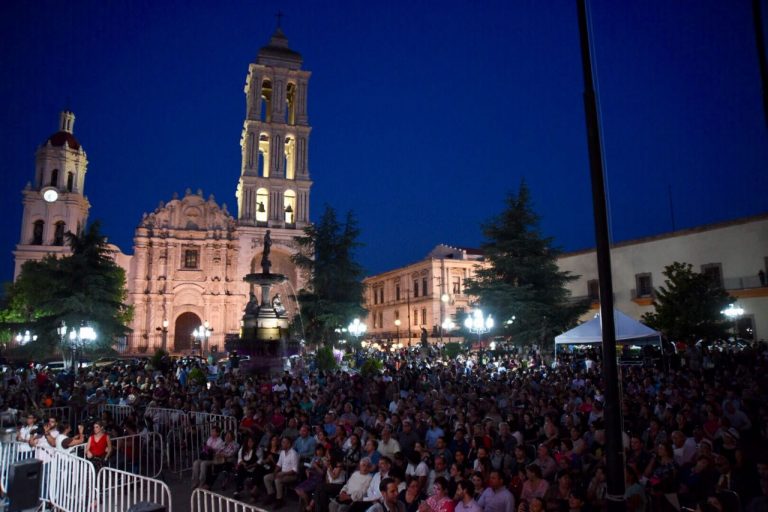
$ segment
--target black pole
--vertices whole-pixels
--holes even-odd
[[[626,511],[625,492],[623,434],[621,407],[621,391],[620,378],[617,367],[615,328],[613,310],[613,295],[605,189],[597,108],[592,72],[586,6],[586,0],[577,0],[581,53],[583,68],[585,109],[595,225],[597,262],[599,283],[602,332],[603,370],[605,405],[604,415],[606,439],[607,504],[609,511]]]
[[[761,0],[753,0],[752,4],[753,8],[753,17],[755,28],[755,33],[760,73],[762,81],[762,91],[764,112],[766,123],[766,127],[768,127],[768,59],[766,56],[766,45],[761,8]]]

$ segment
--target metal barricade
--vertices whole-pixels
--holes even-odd
[[[145,412],[144,417],[151,421],[151,430],[165,436],[173,429],[188,426],[189,418],[185,411],[178,409],[161,408],[153,407],[148,407]]]
[[[41,419],[47,419],[52,417],[56,418],[59,423],[66,422],[75,430],[76,428],[76,417],[73,408],[69,406],[64,406],[62,407],[55,407],[41,408],[37,411]]]
[[[164,444],[161,434],[151,432],[110,438],[112,453],[105,463],[108,467],[151,478],[156,478],[161,475],[164,462]],[[78,457],[85,459],[87,442],[71,448],[67,451]]]
[[[113,420],[116,425],[122,425],[125,420],[130,414],[134,412],[134,408],[128,405],[102,404],[98,408],[98,414],[100,418],[102,417],[104,412],[109,412]]]
[[[264,509],[238,501],[210,491],[198,488],[193,491],[190,501],[190,512],[266,512]]]
[[[0,443],[0,490],[4,493],[8,485],[9,471],[10,465],[16,462],[34,457],[35,453],[34,449],[30,447],[27,443],[13,441],[8,443]]]
[[[47,471],[43,471],[48,484],[50,502],[54,508],[63,512],[81,512],[94,509],[97,503],[95,499],[95,491],[96,475],[94,467],[90,462],[71,453],[60,450],[47,451],[50,458]]]
[[[197,459],[211,432],[211,427],[218,426],[222,433],[229,431],[236,433],[237,422],[236,417],[198,412],[189,412],[189,420],[186,426],[172,429],[166,437],[166,467],[172,472],[178,474],[180,478],[182,473],[192,468],[193,462]]]
[[[156,479],[138,475],[117,469],[105,467],[99,471],[96,484],[96,498],[98,502],[98,510],[102,512],[124,512],[137,503],[144,502],[156,503],[165,507],[169,512],[173,511],[170,489],[164,482]]]

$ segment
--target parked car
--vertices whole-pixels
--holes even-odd
[[[44,369],[50,372],[56,373],[64,371],[68,367],[64,361],[52,361],[44,364],[43,369]]]
[[[109,367],[116,363],[121,361],[121,359],[114,357],[103,357],[96,360],[92,365],[96,368],[104,368]]]

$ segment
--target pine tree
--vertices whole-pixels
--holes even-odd
[[[653,328],[659,330],[672,340],[686,340],[692,342],[702,338],[709,339],[723,338],[727,335],[728,323],[721,312],[734,300],[727,293],[720,284],[707,275],[695,272],[691,264],[678,262],[665,267],[663,274],[666,278],[664,285],[655,290],[653,303],[654,311],[643,315],[643,321]]]
[[[304,229],[304,236],[294,238],[301,250],[292,258],[294,263],[309,274],[309,286],[299,292],[298,298],[301,309],[301,319],[307,340],[313,343],[330,343],[334,338],[335,329],[347,326],[356,317],[364,317],[367,312],[362,306],[363,298],[363,268],[355,261],[355,249],[361,247],[358,238],[360,233],[356,219],[352,212],[348,213],[344,222],[339,222],[335,211],[331,206],[327,206],[319,222]]]
[[[495,318],[497,332],[512,335],[512,342],[529,342],[548,343],[558,334],[575,325],[580,315],[588,310],[587,302],[573,302],[565,285],[579,277],[559,270],[556,259],[562,252],[554,246],[552,238],[542,236],[538,229],[539,218],[532,209],[528,187],[522,181],[517,194],[510,193],[505,200],[506,207],[504,211],[483,225],[483,233],[486,240],[483,244],[484,258],[491,265],[477,270],[475,278],[467,280],[466,293],[476,296],[485,312],[492,314]]]

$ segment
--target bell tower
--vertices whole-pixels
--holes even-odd
[[[25,261],[38,260],[49,254],[64,255],[71,253],[65,238],[66,231],[77,232],[84,229],[90,205],[83,193],[85,177],[88,161],[84,150],[73,134],[75,115],[70,111],[63,111],[60,115],[59,130],[48,138],[38,149],[35,156],[35,173],[34,182],[28,183],[22,193],[23,211],[20,240],[14,252],[15,263],[14,280],[18,276]]]
[[[307,108],[307,91],[310,72],[301,69],[302,56],[289,48],[287,39],[279,25],[268,44],[260,49],[255,63],[250,64],[245,86],[246,102],[246,115],[241,138],[242,161],[240,178],[237,189],[238,225],[271,228],[275,237],[281,235],[273,230],[299,230],[309,224],[309,199],[311,184],[308,166],[308,142],[311,129],[308,123]],[[284,236],[294,236],[298,233],[285,233]]]

